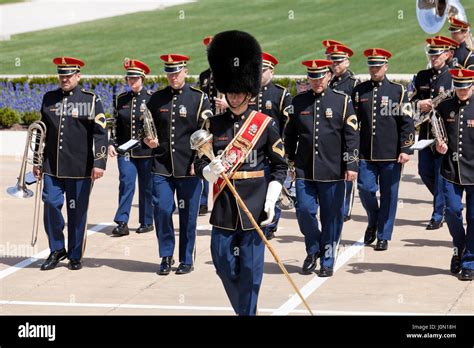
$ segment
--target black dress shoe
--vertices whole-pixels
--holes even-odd
[[[435,230],[441,228],[443,225],[444,220],[436,221],[433,219],[432,218],[426,227],[426,230]]]
[[[144,233],[149,232],[154,230],[153,225],[146,225],[142,224],[138,227],[140,228],[137,228],[136,233]]]
[[[82,267],[81,261],[79,260],[71,259],[68,264],[68,268],[71,270],[80,270]]]
[[[386,240],[378,240],[376,245],[374,249],[374,250],[379,251],[384,251],[388,249],[388,241]]]
[[[277,230],[277,228],[275,227],[271,229],[267,231],[266,237],[268,241],[269,240],[276,238],[275,237],[275,233]]]
[[[207,214],[208,212],[208,207],[205,205],[200,205],[199,210],[199,216],[202,216]]]
[[[349,216],[344,216],[344,220],[342,221],[346,222],[352,219],[351,216],[352,215],[347,215]]]
[[[372,227],[368,226],[365,232],[364,240],[364,244],[366,245],[370,245],[371,244],[375,241],[376,237],[376,227]]]
[[[302,273],[305,274],[311,274],[315,269],[317,264],[317,260],[319,257],[319,253],[315,253],[317,254],[308,254],[305,260],[304,261],[302,268]]]
[[[451,261],[450,267],[450,271],[452,274],[456,274],[460,272],[461,270],[461,256],[459,255],[453,255]]]
[[[124,222],[118,222],[118,224],[116,228],[112,231],[112,234],[116,236],[124,236],[129,234],[129,230],[128,225]]]
[[[187,274],[193,271],[194,269],[193,265],[192,264],[188,264],[180,263],[175,273],[178,274]]]
[[[171,271],[171,267],[174,263],[174,260],[172,256],[168,256],[170,257],[166,257],[162,258],[162,263],[161,261],[160,269],[158,273],[160,275],[168,275]]]
[[[47,259],[41,266],[40,270],[50,270],[55,268],[59,262],[67,257],[67,253],[65,249],[62,249],[57,251],[51,252]]]
[[[461,273],[458,278],[458,279],[464,281],[472,281],[473,277],[473,270],[468,269],[464,268],[463,267]]]
[[[320,277],[329,277],[333,276],[333,269],[328,267],[322,266],[321,267],[320,271],[318,275]]]

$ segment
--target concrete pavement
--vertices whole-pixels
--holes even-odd
[[[110,159],[105,177],[96,183],[91,198],[89,216],[89,235],[82,270],[75,272],[67,270],[67,263],[63,262],[54,270],[41,272],[38,267],[49,252],[46,235],[41,227],[37,248],[29,248],[33,211],[33,200],[13,199],[6,194],[5,188],[14,184],[21,163],[13,157],[0,158],[0,314],[20,314],[195,315],[233,315],[222,285],[214,270],[210,254],[210,233],[209,216],[199,217],[195,271],[189,275],[179,276],[173,273],[165,277],[156,275],[160,261],[157,251],[157,240],[154,232],[139,235],[132,231],[129,236],[118,238],[112,237],[113,218],[117,204],[118,176],[116,159]],[[307,296],[307,301],[315,313],[320,315],[409,314],[474,314],[474,286],[472,282],[462,282],[448,272],[452,250],[451,240],[446,224],[441,230],[427,231],[423,228],[432,214],[429,193],[416,174],[416,159],[406,164],[400,192],[399,208],[393,238],[387,252],[375,252],[372,246],[363,246],[357,243],[362,237],[366,226],[366,217],[360,202],[356,196],[352,220],[345,224],[338,258],[339,268],[332,278],[321,279],[314,275],[299,274],[305,255],[303,235],[299,232],[294,211],[284,211],[276,238],[271,242],[297,285]],[[281,314],[306,315],[305,309],[296,298],[292,289],[267,250],[265,258],[265,272],[260,296],[259,311],[261,315]],[[136,196],[129,225],[133,228],[138,226]]]

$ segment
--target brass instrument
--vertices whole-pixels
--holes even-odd
[[[448,143],[448,139],[446,130],[444,122],[442,118],[438,116],[436,112],[433,112],[432,116],[431,117],[431,127],[432,133],[438,144],[440,144],[444,142],[446,144]]]
[[[435,34],[441,30],[447,17],[454,17],[460,20],[467,21],[467,17],[464,9],[459,0],[416,0],[416,14],[420,26],[427,34]],[[471,49],[473,46],[472,34],[467,37],[466,43]]]
[[[449,91],[443,91],[439,93],[436,97],[432,99],[432,108],[429,112],[421,113],[416,112],[413,117],[414,124],[415,128],[419,126],[425,122],[431,119],[433,114],[435,113],[435,108],[443,101],[453,96],[453,91],[451,90],[447,90]]]
[[[21,168],[16,185],[8,188],[7,193],[12,196],[18,198],[29,198],[35,195],[35,200],[33,226],[31,245],[33,246],[36,244],[38,232],[40,211],[41,195],[43,183],[42,176],[36,179],[36,189],[35,194],[27,188],[26,175],[26,169],[28,164],[37,167],[42,168],[44,157],[44,151],[46,135],[46,125],[41,121],[34,121],[28,128],[27,133],[27,137],[25,145]]]
[[[157,133],[153,119],[152,115],[150,111],[146,106],[145,101],[143,101],[140,107],[140,111],[142,114],[141,119],[143,122],[143,132],[142,136],[147,137],[151,139],[157,139]]]

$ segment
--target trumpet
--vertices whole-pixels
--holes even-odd
[[[140,111],[142,114],[141,119],[143,122],[143,130],[142,137],[147,137],[153,139],[157,138],[157,133],[156,129],[151,112],[150,111],[147,107],[144,101],[143,101],[140,107]]]
[[[40,203],[43,181],[41,175],[36,182],[36,192],[34,193],[27,188],[26,175],[26,169],[28,164],[41,168],[42,168],[44,159],[44,151],[46,135],[46,125],[41,121],[35,121],[28,127],[27,134],[27,139],[25,145],[20,172],[15,186],[7,188],[7,193],[12,196],[18,198],[29,198],[35,196],[33,227],[31,243],[32,247],[36,244],[38,232],[40,211]]]
[[[434,111],[431,117],[431,129],[432,133],[438,144],[441,144],[443,141],[446,145],[448,143],[448,139],[446,130],[444,122],[441,117],[438,117],[437,113],[435,112]]]

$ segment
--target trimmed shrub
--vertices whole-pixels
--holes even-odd
[[[20,117],[18,113],[18,112],[9,108],[3,108],[5,109],[0,109],[0,126],[5,128],[6,127],[10,127],[15,124],[20,122]]]

